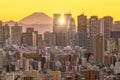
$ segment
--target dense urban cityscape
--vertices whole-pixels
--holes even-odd
[[[27,17],[22,20],[19,22],[15,22],[11,21],[6,23],[1,21],[0,22],[0,80],[120,80],[120,21],[114,21],[112,16],[104,16],[103,18],[99,18],[95,15],[88,18],[87,15],[83,14],[78,15],[76,20],[73,18],[71,13],[65,14],[64,15],[58,14],[53,14],[53,18],[51,19],[47,19],[49,18],[43,19],[48,16],[44,13],[39,13],[39,12],[29,16],[34,25],[27,25],[26,23],[31,21],[27,19]],[[34,24],[35,18],[41,17],[39,15],[43,16],[40,20],[44,23],[39,25],[39,26]],[[43,28],[44,26],[44,32],[43,30],[42,26]],[[31,16],[35,16],[36,17],[31,17]],[[49,21],[50,23],[47,22]]]

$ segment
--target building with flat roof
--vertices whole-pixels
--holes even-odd
[[[12,43],[10,44],[15,44],[20,45],[21,43],[22,31],[22,27],[20,26],[16,23],[15,25],[11,27],[11,38],[12,36],[11,41]]]

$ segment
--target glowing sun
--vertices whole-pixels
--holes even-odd
[[[60,19],[60,23],[62,26],[65,22],[63,18]]]

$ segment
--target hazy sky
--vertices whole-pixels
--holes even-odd
[[[74,18],[77,18],[77,15],[79,15],[83,13],[87,15],[88,17],[92,15],[98,15],[100,18],[104,16],[109,15],[113,16],[115,20],[120,20],[120,0],[0,0],[0,20],[4,21],[13,20],[17,21],[26,16],[35,12],[44,12],[50,16],[52,17],[53,15],[53,13],[69,13],[71,10],[71,14],[72,13]]]

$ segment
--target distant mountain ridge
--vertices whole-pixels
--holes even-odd
[[[18,23],[29,24],[52,24],[52,18],[45,14],[46,13],[41,12],[37,12],[35,13],[34,13],[26,17],[25,17],[19,21],[18,22]]]
[[[48,31],[52,32],[53,28],[52,24],[53,26],[53,19],[44,13],[42,12],[36,12],[32,14],[26,17],[25,17],[16,23],[18,23],[19,26],[22,26],[23,30],[24,33],[26,30],[26,28],[31,27],[33,27],[36,32],[37,30],[39,34],[43,34],[44,32]],[[16,22],[11,20],[3,23],[4,24],[8,24],[10,26],[14,26],[14,25]]]

